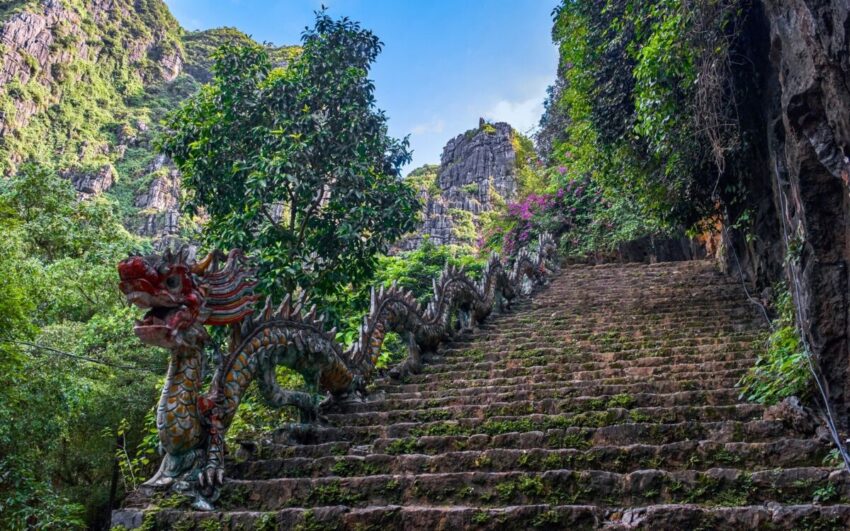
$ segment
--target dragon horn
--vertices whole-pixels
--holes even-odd
[[[214,251],[207,254],[201,261],[194,264],[191,269],[192,273],[199,275],[203,275],[212,263],[217,252]]]

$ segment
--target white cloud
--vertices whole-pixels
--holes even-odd
[[[445,127],[445,122],[441,119],[434,119],[429,122],[417,124],[411,130],[412,134],[418,135],[427,134],[435,134],[442,133]]]
[[[543,105],[549,80],[535,80],[533,88],[525,93],[530,94],[527,98],[514,100],[504,99],[498,101],[485,112],[483,116],[489,120],[507,122],[517,130],[524,133],[536,128],[544,110]]]
[[[517,130],[521,132],[526,132],[536,127],[543,112],[543,98],[535,97],[520,101],[499,100],[489,111],[485,112],[485,118],[492,121],[501,122],[507,122]]]

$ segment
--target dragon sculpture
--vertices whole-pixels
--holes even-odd
[[[294,406],[299,410],[302,422],[316,422],[319,409],[311,394],[282,389],[275,380],[275,366],[282,365],[301,373],[310,388],[330,395],[324,405],[333,405],[365,394],[366,383],[371,380],[385,335],[392,330],[407,337],[410,356],[389,374],[395,378],[421,370],[423,352],[432,351],[457,330],[471,329],[495,309],[506,310],[512,299],[543,282],[554,266],[555,244],[549,235],[540,237],[536,254],[522,249],[509,268],[494,254],[477,282],[460,269],[448,266],[434,282],[434,294],[426,308],[417,303],[412,293],[394,285],[388,289],[372,290],[370,311],[364,319],[358,340],[346,350],[335,340],[336,330],[326,330],[314,307],[303,313],[304,299],[295,302],[289,295],[276,309],[269,298],[260,307],[253,270],[239,249],[225,256],[215,251],[199,261],[191,260],[186,249],[149,256],[132,255],[118,264],[121,290],[130,303],[147,310],[133,330],[143,342],[170,350],[170,363],[157,410],[156,422],[163,460],[157,474],[143,485],[157,489],[170,488],[193,497],[196,509],[211,510],[224,478],[224,437],[247,387],[256,379],[263,398],[272,407]],[[228,353],[219,361],[208,390],[203,392],[204,346],[211,340],[207,327],[229,327]]]

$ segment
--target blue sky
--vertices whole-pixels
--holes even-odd
[[[314,21],[313,12],[323,4],[328,6],[331,17],[348,16],[377,34],[385,46],[370,75],[375,82],[378,107],[387,111],[391,135],[401,137],[409,134],[414,160],[408,170],[425,163],[438,163],[442,148],[449,139],[477,125],[479,117],[508,122],[524,133],[535,126],[541,114],[546,87],[554,80],[557,63],[557,51],[551,40],[551,12],[557,0],[301,0],[164,0],[185,29],[205,29],[222,26],[234,26],[259,41],[280,44],[298,44],[303,29]]]

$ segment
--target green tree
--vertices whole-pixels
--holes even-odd
[[[385,251],[390,243],[414,228],[417,203],[413,190],[400,179],[400,167],[410,160],[407,140],[399,141],[388,136],[386,115],[375,108],[374,85],[366,75],[382,46],[377,37],[346,18],[334,20],[319,11],[314,27],[303,34],[303,51],[285,67],[275,67],[264,47],[225,45],[216,53],[213,80],[169,118],[161,147],[181,169],[188,196],[186,205],[191,214],[204,210],[209,216],[204,235],[205,246],[222,248],[241,247],[256,256],[263,289],[278,296],[299,286],[321,296],[338,293],[343,287],[368,280],[375,269],[375,254]]]
[[[129,234],[120,224],[115,204],[102,196],[78,201],[70,182],[41,167],[25,165],[16,176],[0,181],[0,290],[0,414],[5,420],[0,426],[0,529],[49,529],[101,527],[108,518],[108,506],[117,428],[123,423],[131,427],[123,433],[131,451],[143,437],[144,418],[154,405],[159,377],[164,373],[167,357],[160,351],[140,346],[132,333],[133,312],[122,300],[116,286],[115,262],[145,242]]]

